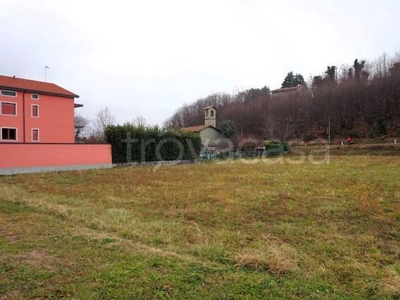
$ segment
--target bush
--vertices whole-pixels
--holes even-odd
[[[189,160],[196,159],[199,155],[202,146],[200,136],[191,132],[168,130],[161,129],[157,126],[152,127],[136,126],[129,124],[123,124],[125,125],[109,126],[105,132],[106,141],[112,145],[112,159],[113,163],[124,163],[133,161],[138,162],[184,160]]]
[[[267,156],[278,155],[286,151],[288,151],[288,147],[286,143],[273,141],[268,140],[264,142],[264,154]]]

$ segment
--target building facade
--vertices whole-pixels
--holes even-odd
[[[54,84],[12,77],[0,76],[0,124],[1,128],[0,137],[0,142],[29,143],[74,143],[74,108],[82,105],[74,104],[74,99],[80,97]]]
[[[106,144],[93,145],[89,144],[74,144],[74,109],[83,106],[74,102],[79,96],[57,85],[50,83],[0,75],[0,175],[41,171],[84,169],[111,166],[111,146]]]

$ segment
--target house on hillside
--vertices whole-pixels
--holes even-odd
[[[190,127],[181,128],[181,130],[190,131],[197,133],[200,135],[203,146],[211,146],[215,145],[215,142],[223,137],[221,131],[217,128],[216,124],[217,116],[217,109],[213,105],[208,107],[204,108],[205,118],[205,124],[196,126]]]
[[[398,63],[394,63],[393,67],[388,70],[390,71],[392,75],[399,74],[400,74],[400,62],[396,62]]]
[[[299,94],[305,90],[305,87],[301,85],[297,85],[299,86],[291,87],[276,89],[271,91],[271,98],[285,97],[298,95]]]
[[[44,82],[0,75],[0,175],[39,171],[54,170],[80,169],[111,166],[111,145],[74,144],[74,109],[83,105],[74,102],[80,96],[52,83]]]

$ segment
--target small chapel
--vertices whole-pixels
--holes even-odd
[[[196,126],[181,128],[181,130],[190,131],[195,132],[200,134],[201,139],[203,146],[209,147],[215,145],[215,142],[223,137],[221,131],[217,127],[217,108],[214,106],[209,106],[204,108],[205,120],[204,125],[200,125]]]

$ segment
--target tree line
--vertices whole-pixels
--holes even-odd
[[[282,84],[282,88],[302,86],[296,93],[285,94],[281,92],[279,97],[271,97],[271,92],[268,86],[261,88],[252,88],[232,95],[225,93],[215,93],[179,108],[164,124],[167,127],[179,128],[204,124],[204,107],[211,105],[216,106],[218,110],[217,127],[225,120],[231,120],[236,126],[238,139],[251,137],[260,139],[277,138],[284,140],[295,138],[306,140],[317,138],[328,138],[328,127],[332,136],[340,137],[349,136],[357,137],[400,136],[400,53],[390,57],[385,54],[370,63],[364,60],[355,59],[352,65],[328,66],[322,74],[312,77],[306,84],[302,75],[289,72]]]

